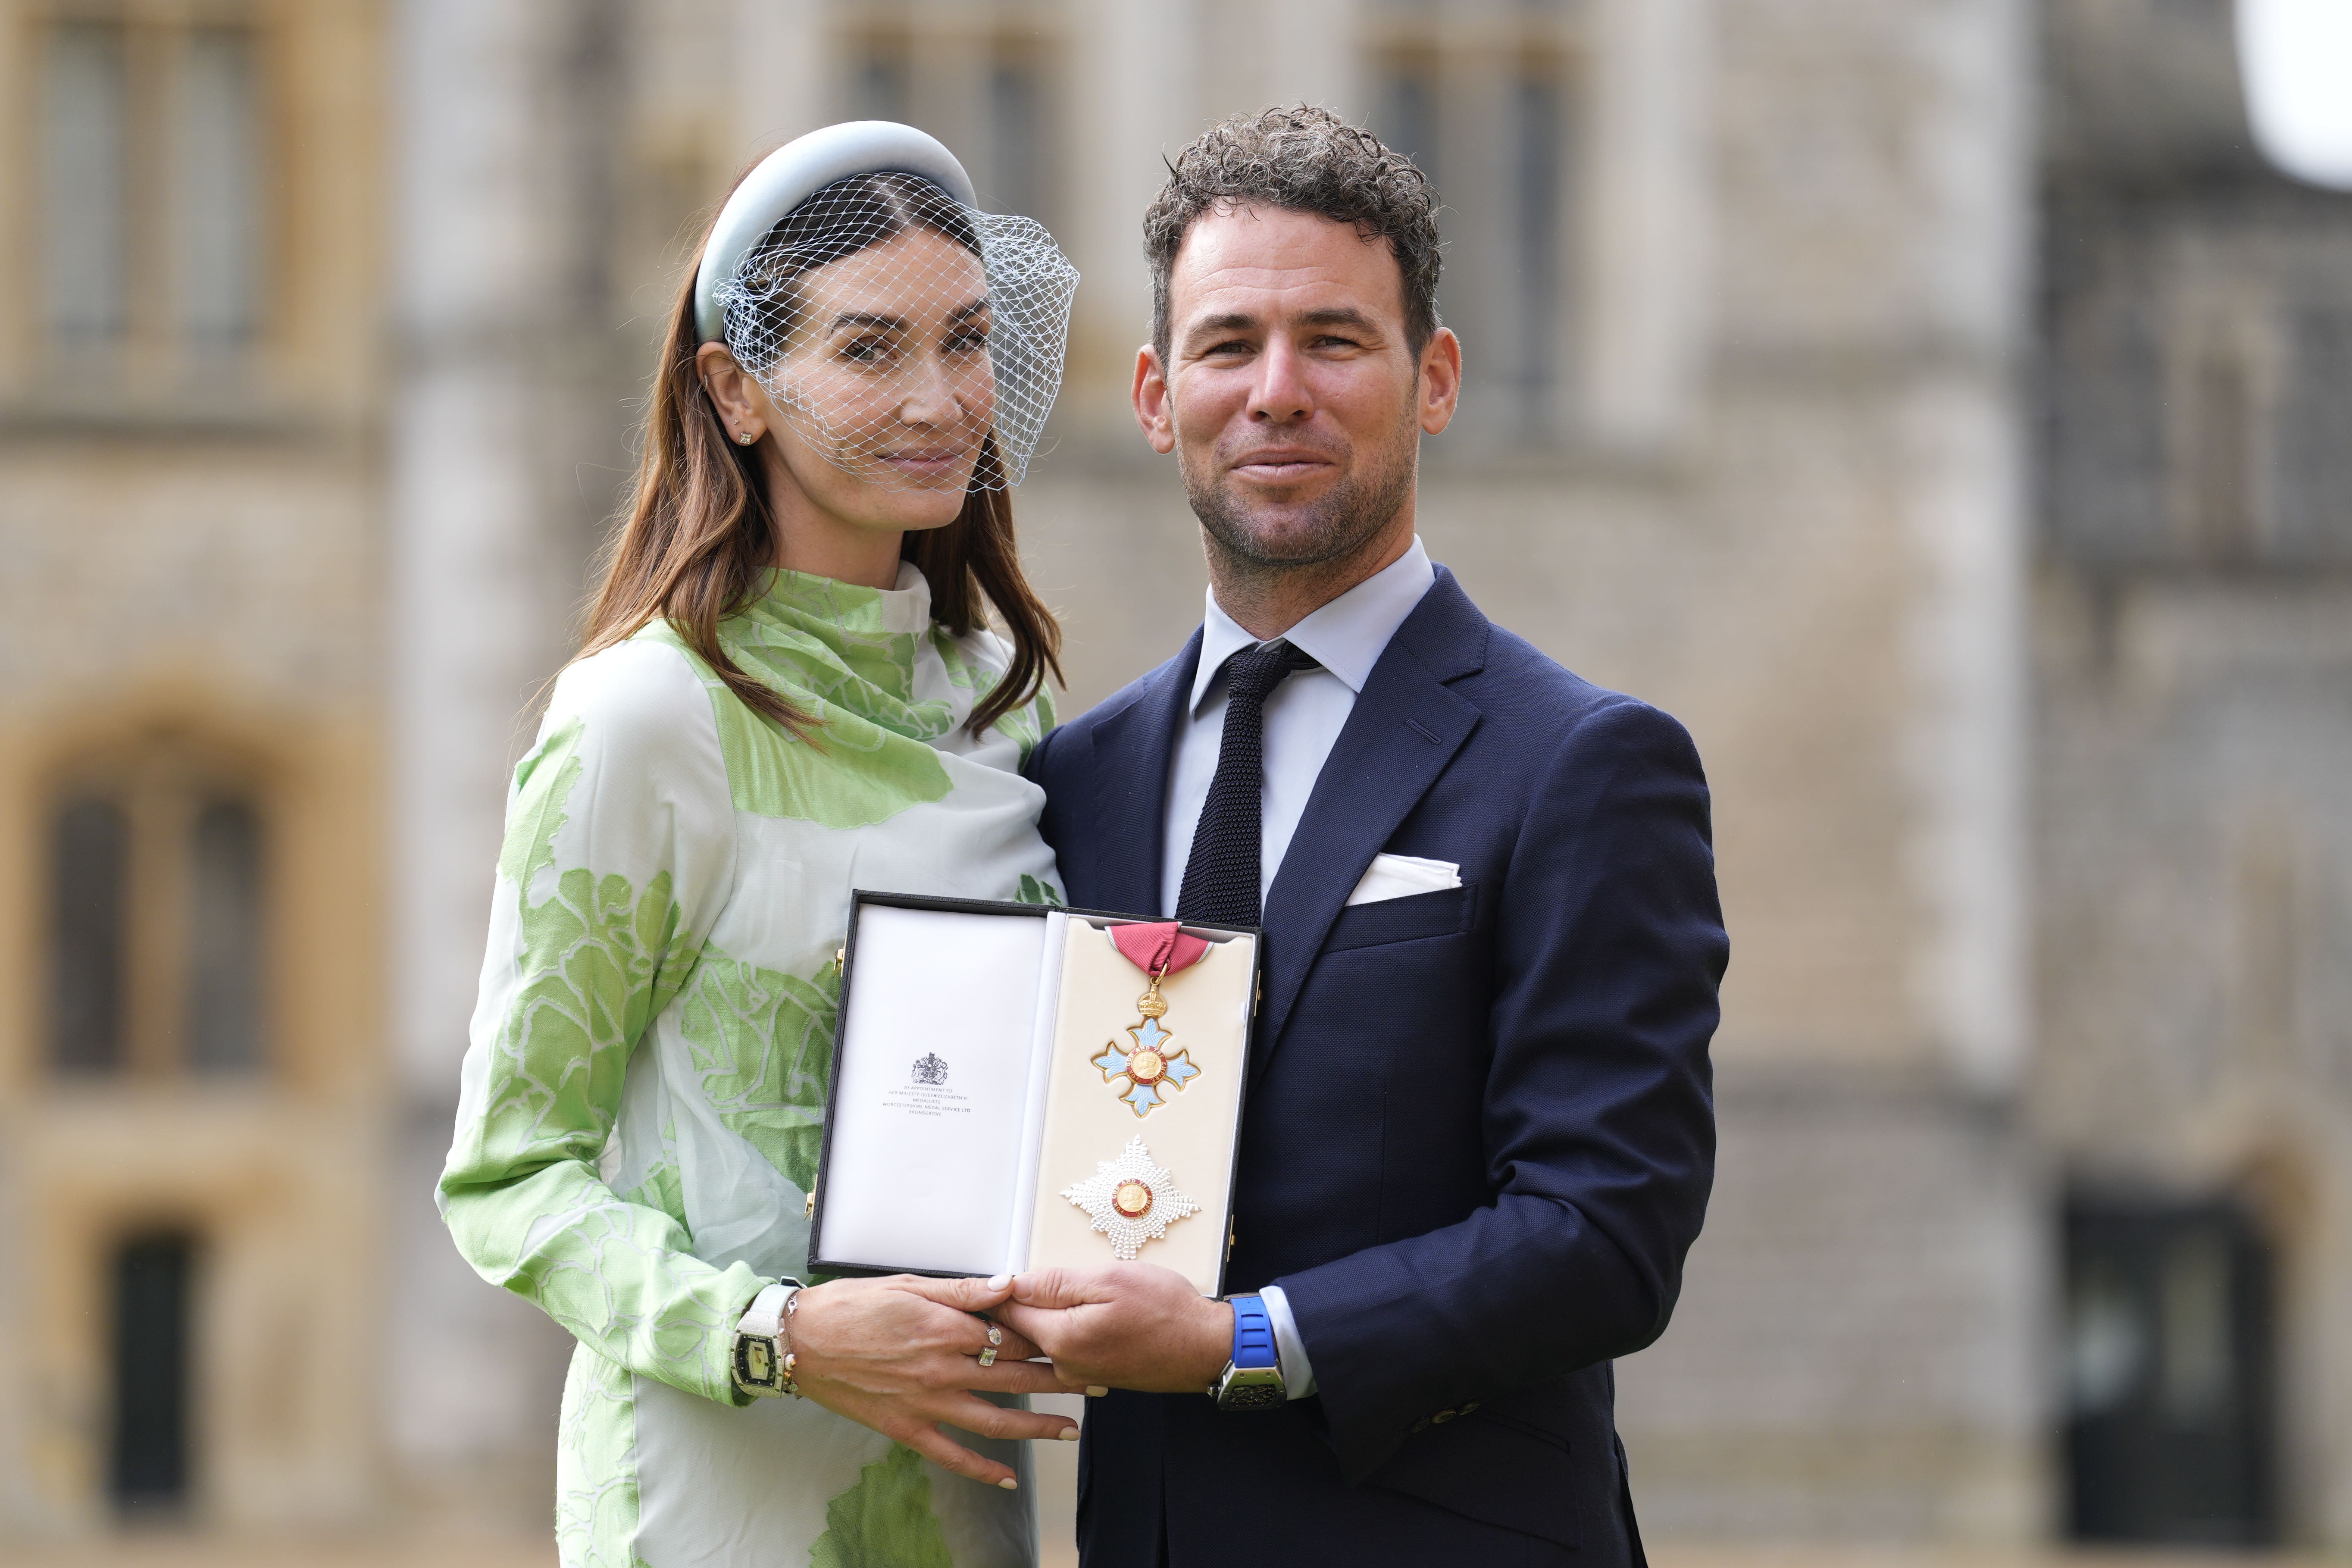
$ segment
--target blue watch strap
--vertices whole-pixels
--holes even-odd
[[[1232,1297],[1229,1301],[1234,1312],[1234,1336],[1231,1359],[1235,1369],[1269,1369],[1278,1365],[1278,1354],[1271,1321],[1262,1298],[1255,1294]]]

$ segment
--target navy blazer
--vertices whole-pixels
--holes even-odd
[[[1228,1289],[1285,1289],[1320,1389],[1278,1411],[1221,1413],[1206,1396],[1118,1394],[1090,1403],[1081,1456],[1079,1538],[1087,1568],[1290,1564],[1321,1554],[1350,1564],[1641,1563],[1614,1420],[1612,1359],[1646,1347],[1665,1329],[1711,1185],[1714,1143],[1708,1048],[1727,951],[1715,886],[1706,784],[1688,734],[1658,710],[1583,681],[1485,617],[1444,568],[1377,663],[1326,763],[1265,904],[1265,982],[1245,1104]],[[1199,634],[1179,656],[1044,740],[1026,769],[1047,795],[1043,826],[1075,906],[1157,912],[1170,763],[1199,658]],[[1458,863],[1463,887],[1343,908],[1375,854],[1385,851]]]

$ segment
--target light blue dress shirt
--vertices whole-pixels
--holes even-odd
[[[1261,900],[1270,889],[1327,759],[1370,673],[1396,631],[1434,583],[1434,570],[1417,535],[1404,555],[1304,618],[1282,636],[1321,667],[1294,673],[1275,689],[1264,707]],[[1173,917],[1200,815],[1216,770],[1226,706],[1223,666],[1231,656],[1257,643],[1219,606],[1212,590],[1206,597],[1201,658],[1191,695],[1189,716],[1178,738],[1168,794],[1160,912]],[[1313,1369],[1283,1290],[1271,1285],[1261,1292],[1273,1329],[1288,1398],[1303,1398],[1317,1389]]]

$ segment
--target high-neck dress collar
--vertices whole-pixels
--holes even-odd
[[[919,634],[929,630],[931,596],[928,580],[911,562],[900,561],[893,587],[879,589],[779,567],[771,569],[758,596],[745,613],[755,616],[771,608],[780,614],[814,616],[840,624],[845,629],[864,633]]]
[[[882,590],[779,568],[773,570],[757,600],[719,625],[720,643],[747,671],[832,729],[847,714],[908,739],[932,743],[950,733],[969,715],[979,692],[950,634],[931,622],[929,584],[914,564],[901,562],[896,586]]]

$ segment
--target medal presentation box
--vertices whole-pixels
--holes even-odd
[[[811,1269],[831,1275],[988,1276],[1050,1266],[1094,1267],[1130,1258],[1175,1269],[1207,1296],[1222,1292],[1247,1048],[1257,989],[1258,936],[1254,931],[1034,906],[857,891],[854,898],[810,1246]]]

